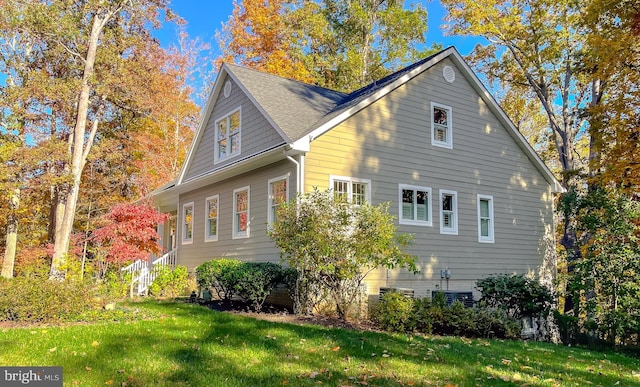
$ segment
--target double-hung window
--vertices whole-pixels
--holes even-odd
[[[452,109],[450,107],[432,102],[431,105],[431,145],[452,149],[453,145],[452,138]]]
[[[215,123],[215,130],[214,161],[217,162],[236,155],[240,154],[241,136],[241,110],[237,109],[231,113],[219,119]]]
[[[399,213],[399,223],[402,224],[427,226],[431,226],[432,222],[430,206],[431,200],[431,188],[400,184],[399,187],[400,204]]]
[[[233,231],[232,235],[233,239],[242,238],[249,238],[250,224],[250,191],[249,186],[234,190],[233,195]]]
[[[458,226],[457,193],[454,191],[440,190],[440,234],[449,234],[458,235]]]
[[[268,180],[268,225],[273,224],[277,219],[277,214],[279,207],[283,204],[287,202],[289,196],[288,193],[288,189],[289,185],[288,180],[288,176],[283,176]]]
[[[332,175],[330,178],[330,185],[334,191],[334,195],[356,205],[360,205],[370,201],[371,197],[371,181],[366,179],[358,179],[349,177],[337,176]]]
[[[182,239],[181,237],[182,244],[189,244],[193,243],[193,236],[194,214],[194,202],[183,204],[182,211]]]
[[[218,228],[219,206],[219,195],[214,195],[216,196],[207,197],[205,201],[205,212],[206,216],[205,233],[205,240],[206,242],[218,240]]]
[[[494,221],[493,198],[492,196],[479,194],[477,195],[478,209],[478,241],[482,243],[494,243],[495,240],[494,235]]]

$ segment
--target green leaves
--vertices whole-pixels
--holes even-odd
[[[315,296],[305,296],[304,299],[319,302],[325,294],[336,307],[338,314],[345,319],[364,279],[369,272],[380,267],[392,268],[403,267],[415,272],[415,257],[403,252],[402,248],[408,244],[411,238],[407,235],[397,236],[392,216],[388,212],[388,203],[375,206],[369,204],[357,205],[351,204],[334,195],[332,190],[320,191],[316,189],[282,206],[275,223],[268,233],[282,251],[281,256],[291,267],[298,269],[299,291],[316,292]],[[315,305],[307,306],[303,309],[310,310]]]

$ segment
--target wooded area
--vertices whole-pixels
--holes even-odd
[[[0,125],[0,249],[3,253],[2,277],[23,276],[46,267],[50,278],[62,278],[76,266],[82,273],[102,275],[110,263],[122,263],[127,257],[109,252],[114,244],[123,243],[116,225],[133,221],[122,216],[122,205],[146,219],[161,219],[147,203],[149,192],[176,177],[189,146],[199,114],[188,79],[197,59],[193,43],[186,35],[180,47],[162,48],[152,33],[164,23],[182,23],[171,10],[168,0],[66,0],[53,2],[5,0],[0,8]],[[630,0],[513,0],[440,0],[446,9],[449,34],[483,36],[490,44],[477,47],[468,59],[486,79],[508,115],[556,174],[566,190],[557,200],[559,311],[581,328],[595,322],[603,339],[617,344],[640,332],[640,180],[640,4]],[[222,53],[217,63],[228,61],[337,90],[352,91],[441,48],[439,42],[426,42],[428,5],[408,5],[398,0],[245,0],[238,3],[217,37]],[[130,242],[139,248],[149,248],[144,242]]]

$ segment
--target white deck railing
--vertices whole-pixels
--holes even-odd
[[[150,286],[158,274],[159,268],[163,267],[167,267],[172,270],[175,269],[177,261],[177,249],[175,249],[170,251],[161,257],[152,261],[148,260],[137,260],[121,270],[132,273],[132,280],[131,284],[132,294],[135,288],[135,291],[139,296],[147,293]]]

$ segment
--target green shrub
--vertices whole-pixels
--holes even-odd
[[[238,267],[237,282],[235,286],[237,293],[245,302],[249,303],[254,310],[258,312],[261,310],[266,298],[282,279],[283,271],[280,265],[268,262],[246,262]]]
[[[239,278],[238,276],[239,272],[238,267],[243,264],[240,260],[224,258],[217,258],[206,262],[196,268],[196,273],[198,284],[201,288],[207,288],[215,290],[219,299],[230,300],[233,298]]]
[[[433,328],[432,305],[432,300],[426,297],[414,299],[414,309],[413,309],[415,329],[419,332],[427,334],[431,334],[433,332]],[[444,308],[444,303],[442,305]]]
[[[446,306],[446,298],[443,292],[434,293],[433,299],[426,298],[418,298],[413,301],[412,323],[416,331],[427,334],[450,335],[485,338],[489,337],[513,339],[519,337],[521,329],[519,321],[507,315],[505,310],[484,308],[467,308],[461,303],[457,301],[450,305]]]
[[[411,331],[415,328],[414,317],[414,300],[396,291],[390,291],[381,296],[379,303],[374,309],[373,316],[373,320],[381,328],[388,331],[402,332]]]
[[[490,307],[503,309],[511,316],[518,319],[529,317],[534,317],[544,316],[549,312],[553,301],[553,297],[549,290],[534,279],[528,278],[523,275],[507,274],[499,274],[476,281],[476,287],[483,293],[479,303]]]
[[[54,281],[41,277],[18,277],[0,283],[0,321],[15,321],[48,323],[73,320],[90,309],[98,307],[92,303],[95,288],[91,284],[79,281]]]
[[[105,298],[106,302],[111,302],[125,299],[129,295],[132,277],[132,272],[124,272],[116,269],[114,270],[108,270],[103,277],[100,288],[100,295]]]
[[[475,314],[474,319],[475,322],[476,336],[480,337],[489,338],[515,339],[520,338],[521,326],[519,321],[507,315],[507,314],[504,310],[498,309],[479,308],[474,310]]]
[[[187,267],[178,265],[175,269],[171,270],[167,265],[161,265],[154,268],[156,276],[151,285],[149,290],[152,295],[163,297],[176,297],[187,294],[189,278]]]

